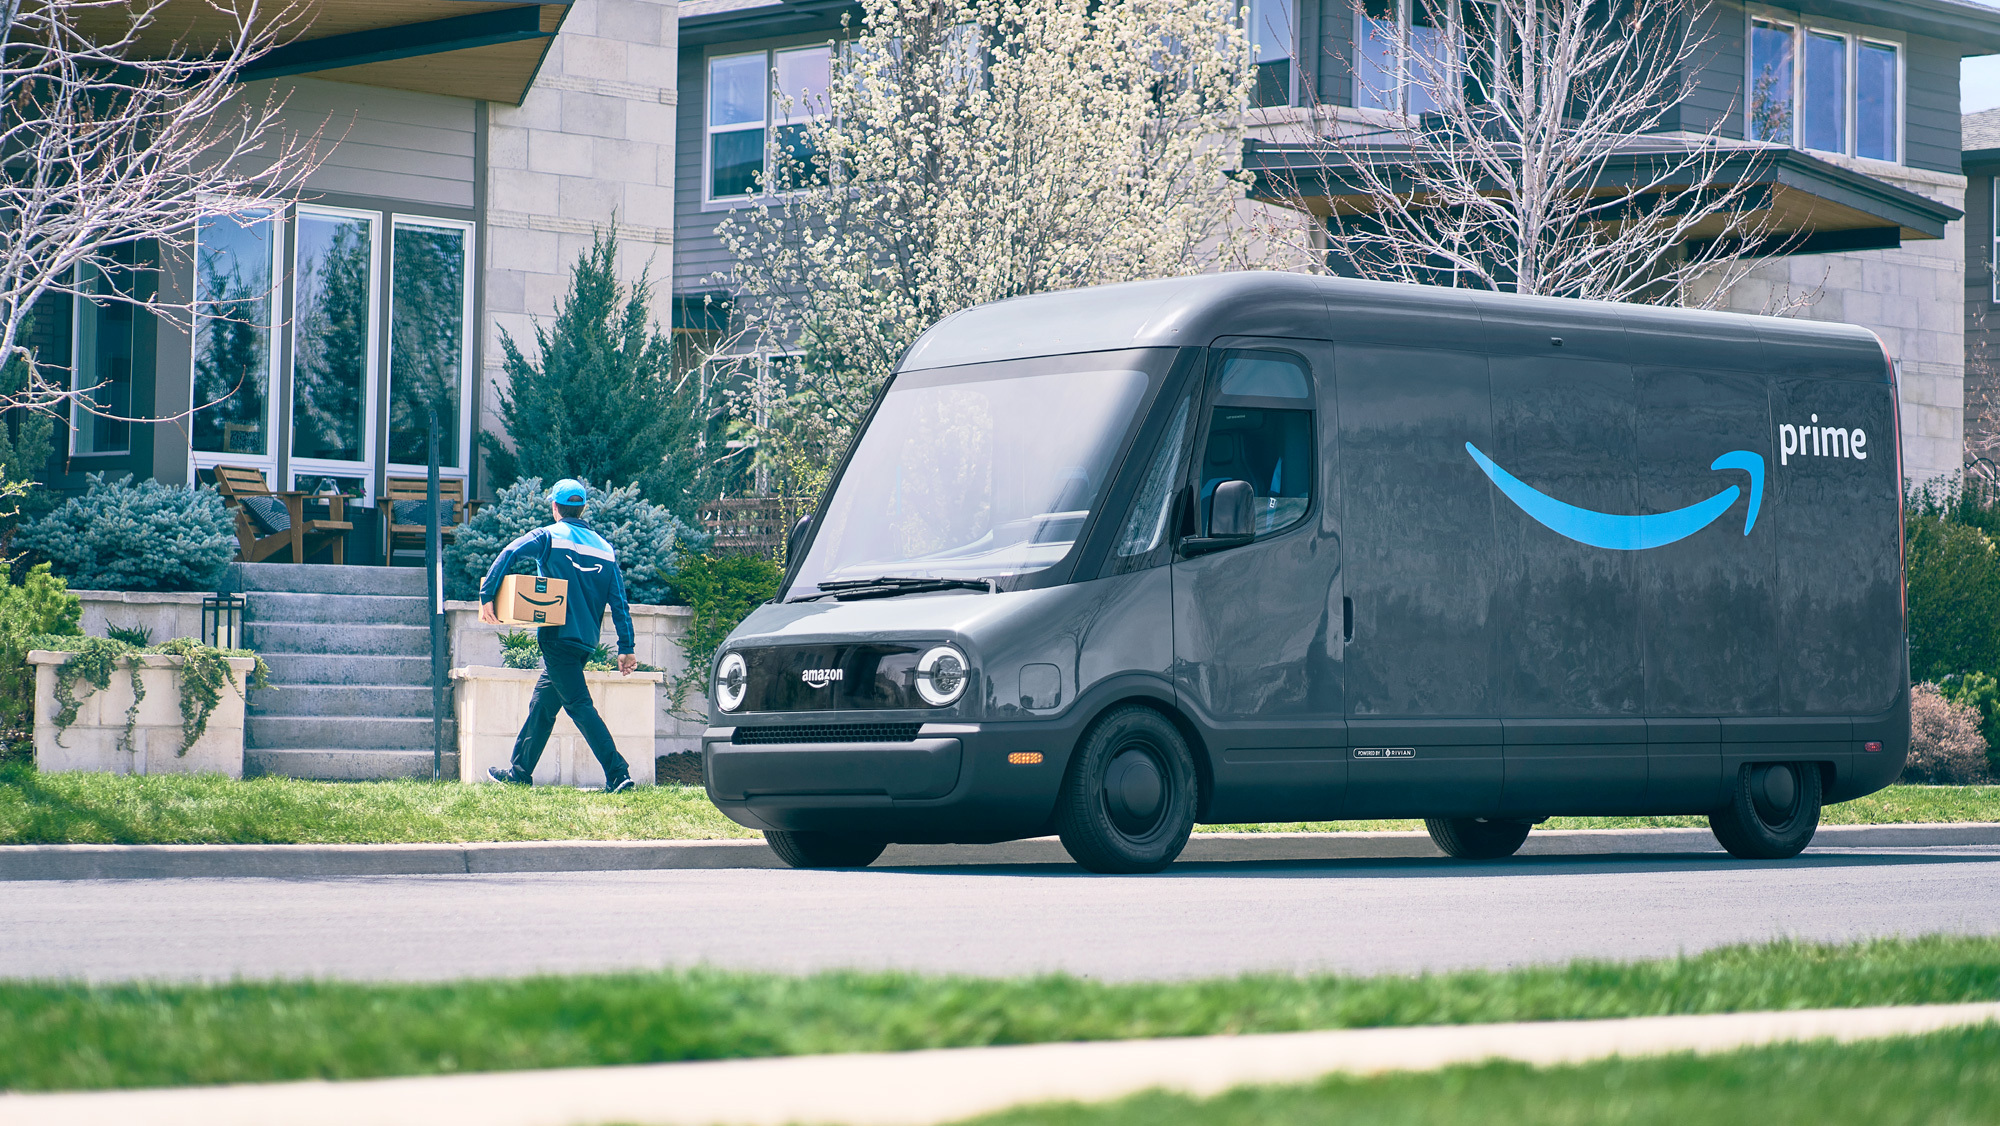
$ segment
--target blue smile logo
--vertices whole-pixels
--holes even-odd
[[[1565,537],[1595,547],[1617,550],[1640,550],[1670,544],[1700,531],[1728,511],[1742,493],[1734,484],[1705,501],[1669,512],[1647,515],[1610,514],[1579,508],[1552,498],[1517,479],[1467,441],[1465,449],[1500,490],[1534,520]],[[1723,454],[1711,463],[1710,470],[1738,469],[1750,475],[1749,500],[1743,535],[1749,535],[1759,513],[1764,479],[1765,460],[1756,452],[1740,450]]]

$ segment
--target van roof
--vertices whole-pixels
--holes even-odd
[[[1891,378],[1884,344],[1868,329],[1842,324],[1612,302],[1587,301],[1264,271],[1201,275],[1077,289],[1009,299],[954,313],[929,329],[910,349],[899,370],[918,370],[1001,360],[1137,348],[1207,346],[1224,337],[1284,337],[1519,354],[1548,354],[1561,347],[1562,357],[1886,382]]]

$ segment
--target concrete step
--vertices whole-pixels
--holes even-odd
[[[432,649],[429,626],[401,625],[364,625],[317,622],[304,623],[259,621],[244,623],[245,644],[268,658],[274,654],[317,655],[347,654],[367,656],[403,656],[428,658]]]
[[[370,781],[401,778],[429,779],[432,775],[433,753],[428,747],[422,750],[366,750],[314,748],[245,750],[244,773],[246,778],[266,775],[330,781]],[[442,777],[456,782],[458,776],[458,757],[455,748],[444,752]]]
[[[382,624],[427,626],[429,621],[428,600],[414,596],[348,595],[259,591],[248,593],[243,617],[245,622],[329,623],[359,625]]]
[[[297,717],[293,716],[247,715],[245,723],[245,746],[262,750],[336,747],[360,750],[429,750],[433,739],[433,726],[430,718],[396,718],[336,716]],[[454,723],[446,722],[447,745],[455,745]]]
[[[424,656],[333,655],[298,653],[264,653],[273,686],[353,685],[392,685],[427,688],[430,683],[430,657]]]
[[[277,685],[252,693],[248,703],[248,715],[255,716],[313,717],[318,716],[404,718],[430,718],[432,711],[432,693],[430,688],[404,685],[295,685]]]
[[[305,564],[237,563],[231,565],[221,585],[225,592],[249,593],[261,591],[303,593],[424,597],[428,591],[425,569]]]

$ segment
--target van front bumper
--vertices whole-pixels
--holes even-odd
[[[921,724],[914,738],[878,740],[881,726],[844,717],[836,722],[784,727],[809,734],[810,741],[770,742],[779,732],[764,728],[756,742],[736,742],[738,727],[711,727],[703,735],[703,768],[709,797],[731,820],[755,829],[854,833],[902,843],[983,843],[1037,835],[1048,827],[1072,738],[1062,723]],[[860,737],[843,740],[844,727]]]

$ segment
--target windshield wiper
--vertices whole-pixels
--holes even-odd
[[[788,600],[792,602],[809,601],[829,596],[842,600],[861,598],[887,597],[908,593],[963,589],[997,593],[997,580],[885,576],[872,579],[856,580],[840,580],[820,583],[818,593]]]

